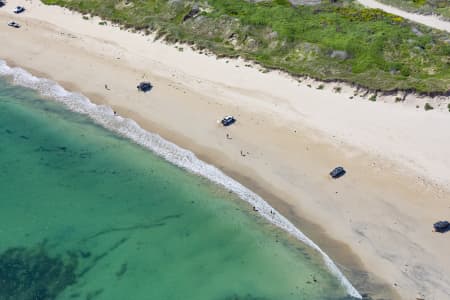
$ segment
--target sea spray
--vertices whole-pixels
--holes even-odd
[[[339,280],[351,297],[362,298],[359,293],[337,267],[327,254],[321,250],[318,246],[259,196],[236,181],[226,175],[217,168],[198,159],[193,153],[165,140],[158,135],[144,130],[135,121],[115,115],[110,107],[103,105],[97,105],[81,94],[69,92],[55,82],[50,80],[36,77],[21,68],[11,68],[4,61],[0,60],[0,76],[7,76],[11,78],[13,83],[38,91],[41,95],[55,100],[64,104],[72,111],[88,116],[96,123],[148,149],[173,164],[195,174],[202,176],[236,194],[251,205],[256,207],[260,214],[272,223],[286,231],[317,251],[322,255],[324,262],[329,269]]]

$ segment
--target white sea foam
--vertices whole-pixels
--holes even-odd
[[[339,280],[350,296],[357,298],[362,298],[359,293],[337,267],[327,254],[321,250],[318,246],[298,229],[292,223],[279,213],[258,195],[226,175],[217,168],[198,159],[193,153],[165,140],[158,135],[144,130],[133,120],[114,115],[113,110],[107,106],[94,104],[87,98],[81,94],[69,92],[55,82],[50,80],[36,77],[21,68],[11,68],[4,61],[0,60],[0,76],[6,76],[11,78],[13,83],[22,86],[38,91],[43,97],[48,97],[64,104],[71,110],[88,116],[96,123],[120,135],[125,137],[146,148],[173,164],[193,173],[204,177],[215,183],[220,185],[233,192],[251,205],[256,207],[259,213],[270,222],[288,232],[321,254],[326,265],[329,269]]]

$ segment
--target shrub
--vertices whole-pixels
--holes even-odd
[[[321,84],[316,88],[320,90],[324,89],[324,85],[322,84]]]
[[[425,111],[432,110],[435,108],[432,106],[428,103],[427,102],[424,106],[424,109],[427,110]]]
[[[375,102],[377,98],[377,96],[375,95],[371,95],[373,96],[370,96],[369,100],[372,101],[374,101]]]
[[[342,87],[336,87],[332,90],[334,90],[334,92],[339,93],[342,91]]]

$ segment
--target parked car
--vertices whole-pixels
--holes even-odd
[[[221,121],[222,125],[225,126],[229,126],[236,122],[236,120],[233,116],[229,115],[230,116],[225,116]]]
[[[334,168],[330,173],[330,176],[335,179],[336,179],[344,175],[346,172],[344,168],[339,166],[339,167]]]
[[[12,21],[8,23],[8,26],[16,28],[20,28],[20,24],[17,23],[13,21]]]
[[[144,92],[150,91],[153,87],[150,82],[141,82],[137,87],[138,90]]]
[[[1,7],[5,6],[5,2],[1,1],[0,2],[0,7]]]
[[[443,233],[447,231],[450,231],[450,223],[447,221],[439,221],[433,224],[433,226],[435,231]]]
[[[17,6],[13,11],[14,13],[19,14],[25,11],[25,8],[21,6]]]

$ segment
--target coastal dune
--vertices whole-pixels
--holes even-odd
[[[441,249],[449,249],[450,241],[447,236],[430,232],[434,221],[450,217],[450,155],[448,98],[425,99],[410,95],[402,103],[394,103],[394,96],[379,97],[377,102],[368,101],[364,92],[343,84],[326,84],[323,90],[316,89],[321,83],[305,78],[299,80],[279,72],[262,73],[259,67],[241,60],[219,59],[206,53],[198,53],[183,45],[167,45],[148,36],[125,31],[110,25],[99,25],[99,19],[84,20],[80,15],[58,7],[49,7],[35,1],[27,5],[25,14],[17,16],[11,13],[12,8],[23,3],[13,0],[0,10],[0,37],[3,42],[0,55],[9,65],[22,67],[36,75],[53,79],[69,90],[82,93],[96,103],[110,106],[121,115],[136,120],[140,126],[192,151],[203,160],[214,165],[259,194],[316,242],[340,267],[356,287],[376,297],[411,299],[418,296],[428,299],[447,299],[450,294],[450,257]],[[343,165],[349,173],[337,181],[329,179],[328,172],[337,165]],[[150,80],[155,88],[148,94],[137,94],[136,85],[141,80]],[[239,121],[229,128],[220,127],[216,122],[226,114],[233,114]],[[13,18],[23,26],[18,30],[7,27],[5,23]],[[425,112],[423,107],[426,102],[432,103],[436,110]],[[339,94],[332,89],[336,86],[342,87]]]

